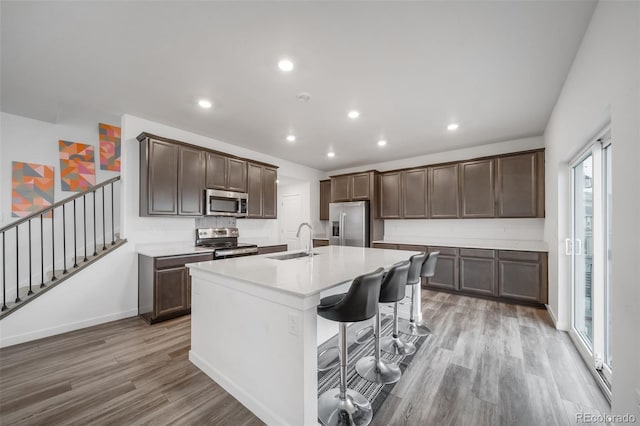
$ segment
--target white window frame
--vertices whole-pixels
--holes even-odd
[[[571,278],[570,282],[571,292],[571,325],[569,333],[573,342],[609,401],[611,400],[611,370],[604,360],[606,348],[605,344],[606,322],[605,276],[607,272],[605,231],[607,218],[605,208],[605,162],[604,149],[611,145],[610,128],[607,124],[569,163],[570,172],[571,198],[571,244],[567,245],[571,248]],[[591,155],[593,164],[593,209],[592,226],[593,238],[592,301],[593,351],[589,350],[589,345],[575,328],[575,260],[573,254],[573,248],[575,240],[575,177],[574,168]]]

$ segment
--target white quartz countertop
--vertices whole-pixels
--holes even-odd
[[[158,257],[184,255],[210,253],[214,251],[212,248],[199,247],[195,247],[193,241],[188,242],[184,241],[182,242],[166,242],[160,243],[138,244],[136,248],[137,253],[140,254],[151,257]]]
[[[502,240],[482,239],[437,238],[411,237],[390,237],[383,240],[373,241],[373,243],[402,244],[409,244],[430,246],[454,247],[502,250],[518,250],[523,251],[548,252],[546,242],[537,240],[512,240],[500,239]]]
[[[400,261],[408,260],[410,256],[419,252],[339,246],[327,246],[314,249],[315,256],[284,260],[277,260],[272,257],[289,253],[300,253],[300,250],[257,256],[251,256],[188,264],[189,269],[201,271],[255,284],[299,296],[311,296],[330,288],[349,281],[360,275],[373,271],[380,267],[387,268]]]

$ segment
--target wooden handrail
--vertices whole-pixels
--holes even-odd
[[[116,177],[109,179],[94,186],[86,190],[62,200],[55,203],[49,206],[20,219],[4,227],[0,228],[0,233],[4,232],[32,219],[48,212],[69,202],[79,198],[89,193],[94,192],[98,189],[108,185],[121,179],[121,176],[116,176]]]

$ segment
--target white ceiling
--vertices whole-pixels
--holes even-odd
[[[489,143],[542,133],[594,9],[593,1],[433,2],[69,2],[1,2],[1,111],[54,122],[62,109],[70,106],[118,114],[129,113],[320,169],[330,170]],[[287,75],[278,70],[277,61],[283,56],[293,59],[297,67]],[[206,112],[195,104],[200,97],[210,98],[216,106]],[[296,100],[297,92],[309,92],[313,98],[306,104]],[[350,121],[346,114],[352,108],[362,111],[359,119]],[[446,131],[446,125],[455,120],[462,127],[455,133]],[[299,138],[293,145],[284,140],[290,130]],[[375,144],[381,137],[389,142],[383,149]],[[325,157],[330,148],[337,152],[334,159]]]

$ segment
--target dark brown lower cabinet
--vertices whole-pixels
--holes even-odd
[[[314,248],[317,247],[329,246],[329,241],[325,239],[313,239],[312,242]]]
[[[150,323],[154,323],[189,313],[191,308],[191,282],[188,269],[185,264],[213,260],[212,252],[206,254],[153,257],[142,255],[138,255],[138,278],[139,292],[138,296],[139,314]]]
[[[500,251],[498,262],[499,274],[497,294],[500,297],[531,302],[547,303],[548,296],[547,273],[547,257],[546,253],[512,251]]]
[[[288,248],[287,244],[278,244],[280,245],[264,246],[258,247],[258,255],[274,253],[280,252],[284,252],[288,250]]]
[[[472,249],[460,248],[460,290],[466,292],[474,293],[492,296],[496,294],[495,250],[490,250]]]
[[[428,252],[440,252],[433,277],[422,281],[425,288],[458,292],[471,295],[478,295],[508,301],[537,305],[546,304],[548,299],[547,270],[547,253],[539,252],[428,246]],[[426,246],[388,243],[373,243],[373,248],[393,249],[419,251],[423,250]]]
[[[459,286],[458,252],[458,248],[446,247],[439,247],[429,246],[428,251],[429,253],[438,251],[439,253],[434,276],[426,280],[427,287],[441,288],[449,290],[458,290]]]

